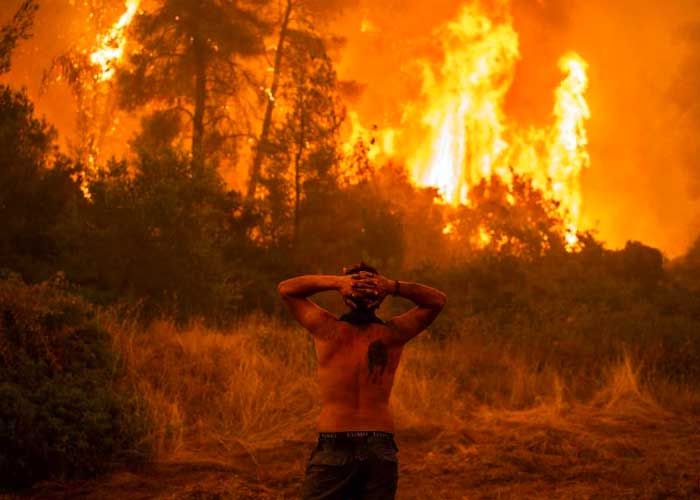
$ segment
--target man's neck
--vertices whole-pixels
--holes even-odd
[[[374,323],[385,324],[382,320],[376,316],[374,309],[354,309],[347,312],[340,317],[339,320],[347,322],[354,325],[366,325]]]

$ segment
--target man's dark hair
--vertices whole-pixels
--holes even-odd
[[[367,264],[363,262],[359,262],[361,263],[351,265],[343,268],[343,275],[350,275],[358,273],[363,271],[368,272],[375,274],[379,274],[376,268]]]

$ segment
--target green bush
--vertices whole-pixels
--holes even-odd
[[[109,335],[98,327],[89,305],[78,297],[69,293],[61,277],[38,285],[27,285],[14,274],[0,281],[0,484],[6,488],[24,487],[42,479],[86,477],[101,472],[118,463],[140,461],[148,455],[142,438],[148,427],[144,411],[134,393],[121,385],[123,368],[111,350]]]
[[[442,341],[461,334],[476,338],[482,344],[511,352],[539,370],[548,367],[555,368],[569,387],[573,387],[582,398],[591,394],[604,379],[603,372],[626,352],[641,366],[643,380],[659,377],[676,384],[697,386],[700,376],[700,295],[694,291],[690,273],[668,272],[659,251],[631,241],[623,250],[611,251],[593,243],[580,252],[552,254],[530,259],[484,251],[463,264],[440,268],[427,268],[416,274],[415,279],[436,285],[447,293],[448,305],[431,328],[431,337]]]

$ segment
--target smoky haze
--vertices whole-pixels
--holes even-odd
[[[700,232],[700,140],[700,109],[696,95],[700,86],[700,4],[694,0],[650,1],[537,1],[515,0],[512,5],[513,22],[519,37],[521,56],[506,104],[506,114],[517,123],[537,125],[550,123],[554,89],[562,78],[556,64],[559,56],[572,49],[589,62],[590,87],[586,96],[592,113],[588,125],[591,165],[582,177],[584,221],[598,230],[601,238],[615,248],[632,238],[661,248],[669,257],[682,253]],[[347,4],[333,24],[333,31],[347,40],[336,54],[340,79],[356,82],[354,95],[347,95],[349,109],[357,111],[364,123],[385,127],[399,124],[404,107],[416,99],[420,91],[420,80],[414,62],[418,58],[437,57],[432,38],[435,29],[455,17],[464,2],[443,0],[431,1],[361,0]],[[88,10],[82,1],[46,0],[41,2],[32,40],[21,44],[13,59],[13,70],[2,79],[16,86],[26,86],[39,112],[58,128],[64,146],[74,130],[74,103],[66,86],[54,85],[44,95],[39,92],[42,72],[50,65],[51,60],[100,26],[109,26],[124,8],[122,1],[104,2],[103,19],[85,21]],[[7,20],[20,4],[19,0],[0,4],[0,19]]]

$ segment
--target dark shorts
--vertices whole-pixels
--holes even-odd
[[[391,432],[358,432],[320,433],[318,442],[310,457],[307,467],[301,497],[305,500],[335,499],[340,500],[378,499],[390,500],[395,498],[398,476],[397,447]]]

